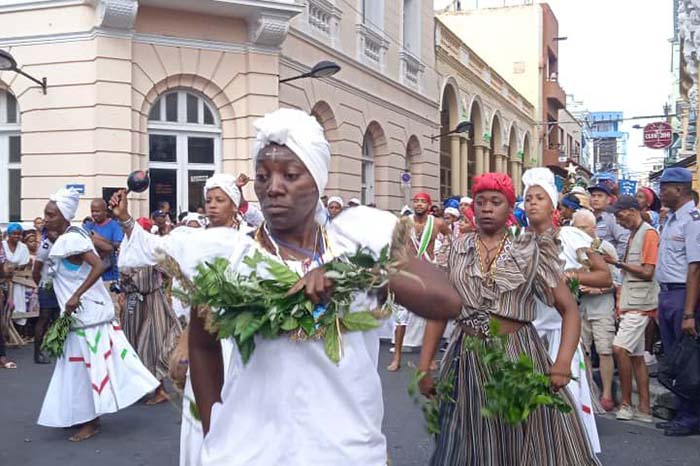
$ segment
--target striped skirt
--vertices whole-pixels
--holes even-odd
[[[168,376],[170,354],[174,349],[182,330],[180,323],[167,300],[162,289],[163,283],[159,270],[153,267],[145,267],[130,271],[124,278],[126,293],[126,308],[122,316],[122,327],[127,338],[136,351],[144,365],[160,382]]]
[[[489,418],[482,415],[481,407],[486,404],[485,384],[488,379],[488,370],[478,356],[464,347],[464,333],[457,328],[442,362],[440,377],[444,378],[452,371],[455,375],[453,397],[456,403],[444,403],[440,408],[440,433],[436,440],[436,449],[431,460],[431,466],[519,466],[523,465],[540,466],[557,466],[600,465],[590,446],[585,430],[574,408],[568,415],[548,407],[540,407],[532,412],[526,422],[513,427],[497,417]],[[510,358],[515,359],[522,353],[531,355],[537,371],[546,372],[551,364],[544,346],[535,329],[530,323],[509,336],[507,352]],[[564,390],[562,394],[573,407],[568,391]]]

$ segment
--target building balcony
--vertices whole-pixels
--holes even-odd
[[[557,110],[566,108],[566,94],[556,78],[545,81],[544,89],[544,93],[548,103],[557,109]]]
[[[560,164],[559,159],[561,153],[558,148],[545,148],[543,152],[543,166],[555,166]]]

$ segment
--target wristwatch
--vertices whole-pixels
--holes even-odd
[[[623,264],[622,262],[618,261],[616,262],[614,263],[616,264],[614,264],[616,268],[621,269]]]
[[[693,313],[689,314],[683,314],[682,316],[682,320],[688,320],[695,319],[695,314]]]

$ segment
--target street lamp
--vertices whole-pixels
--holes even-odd
[[[48,93],[47,92],[47,80],[45,77],[39,80],[28,74],[17,67],[17,63],[13,56],[8,52],[0,49],[0,71],[13,71],[24,76],[34,82],[40,85],[44,94]]]
[[[317,63],[310,71],[297,76],[286,78],[279,81],[280,83],[284,83],[299,79],[308,78],[320,78],[329,77],[336,74],[341,70],[341,66],[334,62],[325,60]]]
[[[440,134],[429,137],[433,141],[443,136],[454,134],[459,134],[467,132],[471,130],[473,126],[470,121],[461,121],[453,130]]]

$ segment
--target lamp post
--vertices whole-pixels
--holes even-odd
[[[44,96],[47,92],[47,80],[45,77],[40,80],[35,78],[17,67],[17,63],[13,56],[8,52],[0,49],[0,71],[12,71],[22,75],[41,86]]]
[[[281,84],[300,79],[309,78],[320,78],[329,77],[336,74],[341,70],[341,66],[334,62],[325,60],[319,62],[309,71],[300,75],[282,79],[278,82]]]
[[[453,134],[459,134],[464,133],[469,131],[473,128],[473,124],[469,121],[461,121],[453,130],[443,133],[431,136],[430,139],[433,141],[441,137]]]

